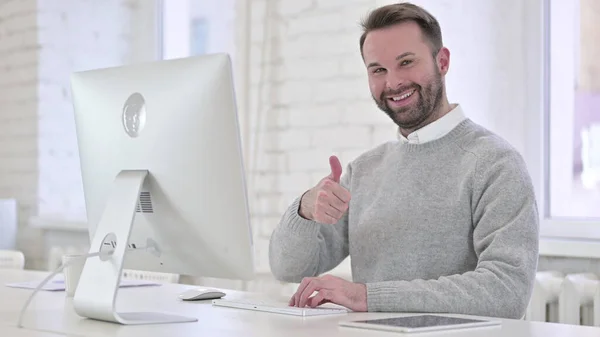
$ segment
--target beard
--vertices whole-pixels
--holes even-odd
[[[442,102],[443,90],[443,84],[440,72],[437,68],[434,68],[435,73],[429,81],[423,86],[416,84],[406,85],[397,89],[385,91],[380,95],[379,99],[373,98],[379,108],[384,112],[402,129],[412,130],[417,128],[421,125],[433,114],[438,110]],[[409,106],[394,108],[389,105],[389,101],[386,97],[393,95],[397,95],[411,89],[415,89],[413,95],[418,94],[418,100]]]

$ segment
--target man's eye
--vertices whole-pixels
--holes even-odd
[[[385,70],[384,68],[376,68],[373,72],[373,73],[377,73],[381,72]]]
[[[414,61],[410,60],[405,60],[401,62],[401,66],[405,66],[410,64]]]

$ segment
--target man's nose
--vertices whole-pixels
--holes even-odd
[[[387,87],[389,90],[393,90],[397,89],[403,85],[407,81],[397,72],[395,72],[391,71],[393,72],[388,72],[387,77]]]

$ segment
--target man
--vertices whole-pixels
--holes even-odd
[[[511,318],[521,318],[526,310],[532,289],[538,260],[538,213],[532,184],[521,156],[504,140],[465,117],[459,105],[447,102],[444,78],[450,65],[450,52],[443,46],[439,23],[426,10],[412,4],[400,3],[373,10],[363,23],[364,33],[360,39],[360,48],[368,73],[370,90],[376,103],[399,127],[399,140],[386,143],[363,154],[348,165],[343,178],[341,164],[335,156],[330,158],[331,173],[293,202],[272,234],[269,253],[272,272],[280,281],[301,282],[289,305],[314,307],[330,301],[356,311],[429,312],[454,313]],[[329,275],[319,277],[343,261],[349,254],[354,283]]]

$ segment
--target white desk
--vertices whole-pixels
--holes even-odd
[[[210,301],[182,302],[177,299],[177,294],[193,286],[174,284],[168,284],[157,287],[145,287],[124,289],[120,289],[118,306],[119,310],[146,310],[165,311],[198,317],[199,322],[177,324],[134,326],[127,326],[84,319],[74,313],[71,298],[66,298],[64,292],[53,292],[41,291],[30,305],[23,322],[27,330],[17,329],[16,324],[21,307],[32,290],[5,287],[5,283],[38,280],[42,280],[46,273],[26,271],[0,271],[0,336],[30,337],[85,336],[151,336],[155,337],[168,336],[258,336],[262,337],[277,336],[399,336],[403,334],[338,327],[339,320],[356,320],[400,316],[400,314],[380,313],[350,313],[346,315],[311,317],[307,318],[211,306]],[[600,328],[596,328],[514,320],[503,320],[502,327],[435,333],[435,335],[481,337],[524,337],[571,336],[583,337],[600,336]],[[225,290],[228,298],[259,298],[262,295]]]
[[[23,329],[19,329],[15,327],[9,326],[0,326],[0,336],[13,337],[80,337],[76,335],[60,334],[40,331],[35,331]]]

